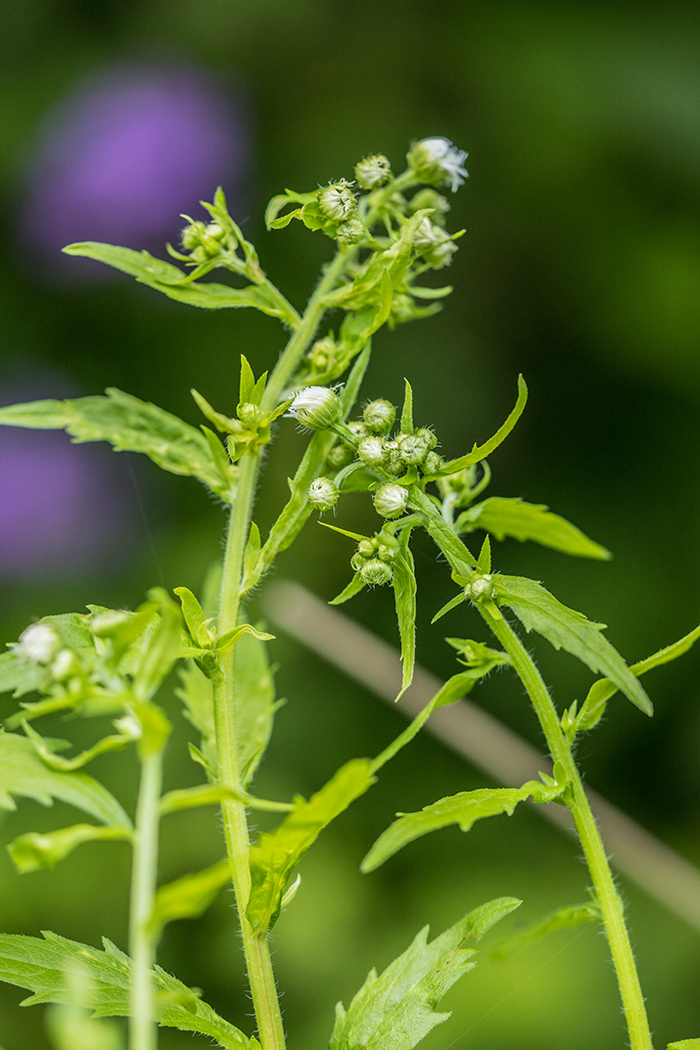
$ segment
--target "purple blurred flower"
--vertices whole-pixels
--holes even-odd
[[[164,240],[176,241],[182,224],[179,213],[200,214],[199,199],[210,200],[218,184],[224,186],[233,215],[238,211],[248,159],[246,124],[240,105],[201,71],[188,67],[130,66],[103,71],[74,92],[48,116],[31,157],[24,210],[21,220],[21,238],[31,249],[52,260],[64,272],[75,273],[76,262],[59,255],[61,248],[72,241],[99,240],[135,248],[147,248],[162,255]],[[95,272],[110,273],[96,264],[85,264]]]

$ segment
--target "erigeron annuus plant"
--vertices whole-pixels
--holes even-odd
[[[383,765],[415,736],[435,708],[458,701],[495,667],[509,668],[522,680],[553,758],[553,772],[520,787],[463,792],[398,818],[368,851],[361,868],[368,873],[409,842],[435,829],[456,823],[465,832],[478,819],[512,811],[521,801],[558,802],[572,812],[592,882],[592,901],[579,907],[580,916],[601,924],[608,938],[632,1048],[650,1050],[652,1043],[623,910],[571,749],[579,733],[591,730],[618,689],[648,716],[653,710],[638,675],[687,651],[700,629],[630,669],[596,624],[561,604],[539,582],[499,573],[492,565],[490,536],[532,540],[570,555],[605,559],[607,551],[549,509],[502,497],[480,498],[491,477],[486,459],[510,433],[526,405],[527,389],[521,376],[515,407],[492,438],[453,459],[440,454],[437,432],[416,424],[410,383],[400,410],[383,398],[357,408],[376,330],[433,314],[452,289],[421,284],[422,275],[450,264],[459,234],[447,233],[445,186],[456,191],[466,176],[463,151],[438,137],[413,145],[405,172],[394,177],[388,158],[373,155],[359,162],[354,175],[304,193],[287,190],[267,206],[267,228],[280,229],[296,219],[336,243],[336,252],[301,315],[266,277],[255,250],[229,215],[221,189],[207,206],[211,222],[187,221],[180,251],[169,251],[186,269],[125,248],[86,242],[65,249],[112,265],[176,301],[205,308],[252,307],[280,321],[291,334],[275,367],[257,378],[242,356],[238,396],[217,408],[192,391],[206,422],[198,428],[114,388],[101,396],[0,408],[0,424],[34,428],[63,428],[77,441],[107,440],[116,449],[143,452],[166,471],[196,477],[229,508],[224,563],[211,573],[200,601],[188,588],[154,589],[134,612],[90,606],[87,613],[51,616],[29,626],[0,659],[0,689],[17,701],[0,736],[0,805],[12,808],[14,797],[67,801],[93,820],[53,832],[23,834],[8,847],[21,873],[52,866],[86,841],[124,839],[133,849],[128,956],[107,941],[101,951],[50,933],[43,939],[0,935],[0,978],[32,991],[32,1001],[64,1004],[51,1023],[58,1048],[120,1046],[119,1033],[94,1016],[129,1016],[129,1050],[154,1050],[158,1024],[207,1035],[226,1050],[282,1050],[286,1042],[269,947],[270,932],[297,889],[296,868],[323,828],[373,785]],[[416,588],[410,538],[424,528],[451,569],[456,595],[434,618],[471,609],[489,628],[498,648],[467,638],[449,638],[461,665],[407,729],[377,757],[350,760],[308,800],[279,801],[257,798],[249,789],[272,732],[276,696],[267,651],[271,636],[246,622],[245,601],[313,514],[331,511],[347,490],[368,492],[378,517],[375,533],[366,536],[322,522],[355,542],[349,584],[334,601],[343,603],[365,587],[393,587],[406,689],[412,680],[415,650]],[[379,976],[373,971],[347,1009],[337,1006],[331,1050],[409,1050],[446,1016],[435,1009],[448,988],[474,965],[478,939],[520,901],[504,897],[479,905],[429,944],[425,931]],[[233,887],[255,1017],[255,1034],[221,1017],[190,989],[156,965],[157,944],[167,922],[201,914],[229,881]],[[183,809],[217,805],[221,808],[226,856],[214,866],[158,886],[159,827]],[[264,539],[252,516],[263,451],[276,431],[295,424],[309,431],[309,440],[278,518]],[[582,660],[599,677],[584,702],[559,713],[511,618]],[[183,712],[199,736],[190,753],[203,770],[201,786],[162,793],[162,766],[172,722],[162,686],[176,667]],[[105,752],[135,747],[141,768],[137,810],[133,815],[84,768]],[[86,751],[69,758],[39,731],[42,716],[56,713],[110,721],[111,729]],[[279,826],[251,841],[249,811],[279,812]],[[237,286],[201,280],[216,268],[238,277]],[[463,539],[479,529],[487,536],[474,550]],[[453,615],[454,630],[476,618]],[[335,329],[322,327],[331,310]]]

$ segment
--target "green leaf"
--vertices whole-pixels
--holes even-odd
[[[590,730],[596,725],[604,713],[608,700],[618,691],[618,687],[608,677],[598,681],[592,686],[580,711],[575,720],[575,732]],[[658,651],[650,657],[631,666],[630,670],[638,677],[650,670],[674,660],[688,651],[700,636],[700,626],[676,642]]]
[[[429,927],[424,927],[406,951],[390,964],[379,977],[373,969],[347,1010],[339,1003],[336,1008],[336,1019],[330,1042],[330,1050],[412,1050],[434,1027],[447,1019],[451,1014],[437,1012],[435,1008],[448,990],[462,975],[474,968],[476,951],[473,946],[490,927],[518,907],[521,902],[514,898],[500,898],[475,909],[429,944],[427,940]]]
[[[449,612],[467,600],[466,595],[462,592],[445,604],[432,618],[431,625],[440,619]]]
[[[0,654],[0,693],[11,692],[16,699],[38,689],[45,675],[44,668],[39,665],[19,656],[13,651]]]
[[[462,457],[448,461],[435,476],[445,477],[458,472],[484,459],[501,444],[514,428],[524,410],[528,395],[527,386],[521,374],[518,378],[518,397],[514,408],[496,434],[481,446],[474,445],[470,453]]]
[[[113,388],[109,388],[104,396],[90,396],[66,401],[44,400],[0,408],[0,424],[35,429],[65,429],[77,443],[93,441],[108,441],[116,451],[132,451],[145,454],[164,470],[180,475],[197,477],[226,502],[230,502],[233,472],[222,474],[205,437],[201,432],[163,409]]]
[[[120,827],[80,824],[45,834],[31,832],[18,837],[8,847],[12,860],[21,874],[53,867],[82,843],[101,840],[130,840],[133,834],[131,827]]]
[[[231,869],[227,858],[214,865],[194,874],[186,875],[158,888],[154,904],[153,914],[149,925],[154,936],[158,939],[165,925],[174,920],[199,917],[211,905],[222,888],[231,881]]]
[[[130,827],[130,819],[117,800],[95,779],[81,772],[62,772],[50,769],[39,757],[32,742],[24,736],[0,730],[0,808],[13,811],[16,807],[12,796],[29,797],[49,807],[54,798],[66,802],[85,812],[107,825]]]
[[[601,632],[606,625],[590,621],[582,614],[563,605],[538,582],[521,577],[494,575],[496,601],[512,609],[527,631],[535,630],[548,640],[557,649],[562,648],[574,655],[596,673],[604,672],[630,700],[647,715],[653,715],[652,704],[638,680],[617,651]]]
[[[214,711],[213,683],[194,662],[188,662],[187,665],[178,669],[180,685],[175,691],[184,706],[183,715],[200,734],[200,741],[202,764],[210,779],[215,779],[218,771]]]
[[[355,573],[352,579],[346,587],[334,598],[327,604],[334,605],[340,605],[354,597],[363,590],[366,585],[358,573]]]
[[[19,935],[0,934],[0,980],[30,990],[33,994],[24,1000],[23,1006],[44,1003],[72,1004],[75,999],[75,978],[80,979],[85,995],[84,1006],[94,1011],[94,1017],[128,1016],[130,1012],[129,992],[131,981],[131,963],[129,958],[105,938],[104,952],[49,932],[44,932],[43,939]],[[214,1039],[225,1050],[255,1050],[256,1044],[199,999],[197,994],[159,967],[155,967],[153,977],[159,1025],[199,1033]]]
[[[182,630],[182,619],[180,608],[169,596],[163,588],[153,588],[149,593],[149,601],[157,603],[159,616],[155,630],[149,633],[140,649],[133,673],[133,692],[141,702],[150,699],[170,672],[179,656]]]
[[[265,222],[267,229],[276,229],[283,228],[294,218],[301,218],[301,209],[296,209],[278,219],[279,212],[290,203],[305,204],[313,200],[316,196],[316,192],[302,193],[287,189],[284,193],[274,196],[267,205],[265,213]]]
[[[456,823],[462,831],[469,831],[476,820],[505,813],[510,816],[519,803],[531,797],[538,803],[550,802],[558,798],[566,790],[566,785],[548,786],[538,781],[529,781],[520,788],[478,789],[443,798],[419,811],[402,815],[379,837],[363,860],[361,870],[365,873],[373,871],[407,844],[430,832]]]
[[[242,802],[248,807],[262,811],[279,812],[288,812],[294,809],[294,804],[255,798],[244,791],[221,785],[206,784],[186,789],[177,789],[169,792],[162,796],[159,807],[161,815],[206,805],[219,804],[225,800],[232,800]]]
[[[470,532],[478,528],[486,530],[500,540],[508,536],[521,541],[531,540],[548,547],[574,556],[607,559],[611,557],[610,552],[584,535],[578,528],[558,515],[551,513],[545,505],[530,504],[518,499],[492,497],[460,514],[455,524],[457,533]]]
[[[402,686],[396,700],[400,698],[412,682],[415,664],[416,635],[416,583],[413,556],[408,544],[411,530],[407,528],[401,534],[399,540],[399,548],[392,564],[394,573],[392,581],[395,597],[395,604],[401,642]]]
[[[530,926],[498,945],[492,954],[497,958],[504,958],[514,952],[526,947],[551,933],[561,929],[573,929],[584,924],[601,922],[601,913],[598,905],[591,902],[563,907],[552,913],[539,922]]]
[[[71,759],[56,754],[47,746],[47,742],[27,721],[23,719],[21,727],[34,746],[39,756],[48,767],[58,771],[71,772],[82,768],[100,754],[122,749],[132,743],[136,738],[135,732],[129,731],[111,735],[103,738],[94,745]]]
[[[400,430],[402,434],[412,435],[414,431],[413,418],[413,398],[411,384],[405,379],[405,396],[402,410]]]
[[[667,1050],[700,1050],[700,1038],[696,1039],[692,1038],[686,1040],[676,1041],[669,1044]]]
[[[370,759],[356,759],[347,763],[338,770],[331,780],[307,801],[299,797],[294,800],[295,809],[273,832],[261,834],[259,841],[251,848],[251,893],[246,913],[252,928],[262,934],[273,926],[279,915],[282,898],[289,877],[320,832],[355,800],[367,791],[374,781]]]
[[[235,708],[238,745],[238,760],[243,786],[248,787],[268,746],[272,731],[275,713],[283,702],[276,699],[273,669],[269,662],[266,643],[261,637],[247,632],[237,643],[236,652]]]

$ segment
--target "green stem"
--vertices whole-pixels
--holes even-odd
[[[156,944],[151,925],[157,882],[159,823],[159,803],[162,779],[162,749],[141,756],[142,767],[133,843],[132,880],[130,911],[129,946],[132,963],[132,980],[130,994],[129,1050],[155,1050],[157,1043],[157,1029],[154,1015],[152,975],[155,959]]]
[[[558,714],[544,682],[522,643],[493,602],[482,602],[477,605],[478,610],[510,657],[513,666],[525,687],[543,730],[552,759],[560,764],[564,776],[571,785],[571,793],[567,803],[572,813],[599,905],[616,973],[629,1033],[631,1050],[653,1050],[644,1001],[628,932],[626,927],[622,901],[616,889],[601,837],[567,739],[561,728]],[[473,557],[442,516],[438,509],[424,493],[412,489],[410,505],[424,514],[426,527],[456,573],[468,576]]]

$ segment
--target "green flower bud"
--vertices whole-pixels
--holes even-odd
[[[396,540],[393,546],[385,542],[380,542],[377,548],[377,555],[382,561],[389,562],[393,561],[396,558],[398,550],[398,542]],[[385,537],[385,540],[394,539],[391,537]]]
[[[464,593],[466,597],[477,603],[490,600],[492,599],[494,592],[493,576],[489,574],[480,574],[474,573],[471,578],[469,583],[464,587]]]
[[[370,433],[364,423],[360,421],[352,421],[347,424],[349,430],[358,442],[367,437],[371,436]]]
[[[393,571],[389,565],[378,559],[371,559],[364,564],[359,570],[360,577],[365,584],[372,586],[379,586],[391,582],[393,575]]]
[[[461,186],[468,174],[463,166],[468,154],[454,146],[449,139],[441,137],[423,139],[414,145],[407,156],[407,162],[421,182],[434,186],[449,185],[454,193]]]
[[[341,223],[348,219],[354,213],[356,206],[356,199],[345,179],[341,180],[319,190],[317,198],[320,211],[328,218],[337,223]]]
[[[342,412],[340,399],[333,389],[327,387],[311,386],[301,390],[296,394],[287,414],[295,418],[304,426],[317,430],[327,429],[331,425],[340,419]]]
[[[405,463],[399,449],[398,441],[394,440],[389,441],[384,440],[384,467],[389,473],[398,474],[404,471]]]
[[[358,572],[362,569],[368,559],[357,551],[353,555],[351,559],[351,566],[354,571]]]
[[[400,456],[407,465],[419,465],[423,460],[428,449],[425,440],[418,436],[418,434],[412,435],[400,435],[397,440]]]
[[[415,436],[420,438],[425,443],[427,450],[432,451],[437,445],[437,437],[433,431],[429,428],[421,428],[415,431]]]
[[[377,436],[370,436],[360,441],[357,452],[359,458],[367,467],[378,467],[382,466],[385,459],[383,439]]]
[[[414,248],[434,270],[447,266],[451,262],[452,256],[457,250],[457,246],[447,233],[441,227],[434,224],[429,219],[425,218],[414,235],[413,244]]]
[[[343,246],[350,246],[358,244],[364,240],[367,234],[367,229],[362,221],[353,217],[338,225],[336,233],[339,244]]]
[[[418,210],[432,209],[433,213],[430,217],[430,221],[440,226],[444,225],[446,214],[450,209],[449,201],[444,196],[433,189],[425,188],[416,193],[411,199],[408,206],[408,214],[415,214]]]
[[[430,451],[426,455],[421,465],[421,468],[424,474],[429,475],[435,474],[440,470],[443,463],[443,458],[434,452]]]
[[[244,402],[238,405],[237,412],[238,419],[247,427],[254,427],[262,421],[264,415],[261,409],[257,406],[251,403]]]
[[[309,502],[315,507],[323,512],[332,509],[338,501],[340,493],[338,487],[333,480],[325,477],[319,477],[310,484],[307,494]]]
[[[36,664],[48,664],[60,647],[60,639],[58,634],[51,625],[44,623],[36,623],[29,626],[23,631],[18,640],[12,647],[15,653],[22,658]]]
[[[334,339],[330,336],[326,336],[314,343],[309,354],[307,355],[314,368],[319,371],[325,370],[334,361],[336,352],[336,344]]]
[[[357,551],[364,559],[371,558],[376,553],[377,547],[377,541],[373,538],[366,539],[359,540]]]
[[[387,434],[390,430],[394,422],[396,415],[396,409],[391,403],[383,399],[379,399],[369,403],[364,409],[363,416],[365,424],[372,432],[380,434]]]
[[[374,189],[386,183],[392,174],[389,160],[383,155],[374,155],[359,161],[355,168],[356,179],[361,188],[368,190]]]
[[[340,442],[331,449],[328,455],[327,460],[328,466],[335,470],[338,470],[352,462],[354,455],[354,449],[345,442]]]
[[[406,509],[408,501],[408,491],[402,486],[396,483],[389,482],[377,489],[373,497],[373,502],[376,510],[383,517],[390,519],[399,517]]]

